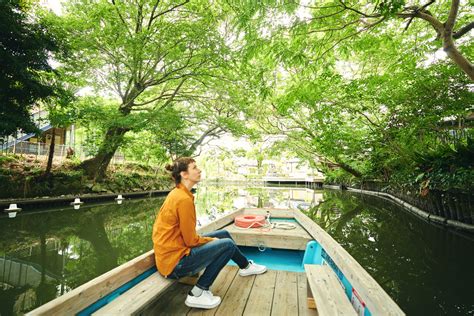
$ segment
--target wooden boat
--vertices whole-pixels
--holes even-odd
[[[211,288],[214,294],[222,297],[222,303],[213,310],[200,310],[187,307],[184,303],[187,292],[191,286],[181,284],[177,281],[164,278],[156,271],[153,251],[148,252],[31,311],[26,315],[147,315],[170,314],[249,315],[340,315],[404,315],[404,313],[383,289],[361,266],[358,262],[321,228],[299,210],[279,209],[240,209],[214,221],[199,229],[200,234],[220,229],[227,229],[240,247],[258,247],[262,250],[269,249],[291,251],[299,255],[301,271],[268,267],[268,271],[262,275],[247,277],[239,277],[236,266],[228,265],[221,272]],[[267,215],[268,211],[274,224],[281,221],[294,223],[295,228],[290,230],[274,228],[258,229],[239,229],[233,223],[236,216],[248,214]],[[265,258],[267,251],[263,251],[259,256]]]

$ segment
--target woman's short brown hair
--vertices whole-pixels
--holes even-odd
[[[181,181],[181,174],[179,174],[183,171],[187,171],[188,169],[189,164],[190,164],[196,161],[193,158],[189,157],[180,157],[173,161],[173,163],[166,166],[165,169],[171,172],[171,175],[177,185],[182,182]]]

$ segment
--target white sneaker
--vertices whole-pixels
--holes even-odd
[[[221,303],[221,299],[219,296],[215,296],[209,291],[203,291],[201,295],[199,296],[193,296],[188,294],[185,303],[188,307],[200,308],[205,309],[211,309],[216,307]]]
[[[239,270],[239,275],[242,276],[246,276],[262,274],[267,271],[267,267],[262,265],[256,264],[251,260],[249,260],[249,265],[247,268]]]

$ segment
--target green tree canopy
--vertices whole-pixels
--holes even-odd
[[[41,100],[44,100],[55,94],[54,81],[48,80],[54,72],[47,60],[52,52],[59,52],[57,41],[48,29],[30,14],[24,2],[17,0],[0,0],[0,131],[0,137],[14,134],[19,130],[26,132],[38,132],[37,128],[32,120],[31,111],[35,104]]]
[[[192,104],[214,103],[216,91],[226,85],[235,85],[232,79],[237,77],[228,74],[233,71],[232,59],[236,53],[227,47],[221,16],[227,14],[218,6],[212,6],[206,1],[191,2],[187,1],[137,1],[103,1],[93,2],[77,0],[65,5],[65,15],[60,17],[49,14],[48,18],[58,32],[65,34],[74,52],[63,60],[67,73],[81,79],[83,84],[95,88],[96,93],[115,99],[114,121],[108,127],[95,157],[83,163],[84,168],[89,176],[99,178],[103,177],[111,158],[119,146],[123,144],[125,133],[155,125],[154,121],[164,114],[166,108],[180,104],[184,117],[189,117],[189,110]]]

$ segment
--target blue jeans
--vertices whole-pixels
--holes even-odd
[[[227,230],[220,230],[201,235],[203,236],[220,238],[200,246],[192,248],[190,254],[182,258],[178,263],[169,277],[175,279],[196,274],[205,268],[205,270],[195,285],[204,290],[208,290],[221,270],[231,258],[240,268],[246,268],[249,263],[247,259],[239,249],[230,235]]]

